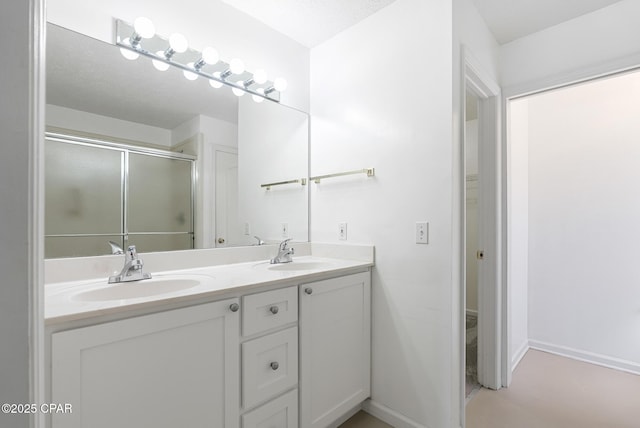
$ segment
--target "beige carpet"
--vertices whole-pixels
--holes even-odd
[[[466,428],[640,428],[640,376],[589,364],[538,351],[530,350],[514,372],[512,384],[509,388],[494,391],[482,389],[466,404]]]
[[[370,415],[362,411],[361,410],[338,428],[394,428],[389,425]]]

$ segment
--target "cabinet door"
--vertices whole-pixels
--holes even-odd
[[[300,369],[301,428],[319,428],[328,426],[370,396],[370,272],[301,285],[299,290],[300,296]]]
[[[151,427],[158,428],[239,427],[239,312],[232,312],[230,305],[239,303],[237,298],[52,334],[52,402],[73,404],[73,414],[52,415],[52,428],[128,428]]]

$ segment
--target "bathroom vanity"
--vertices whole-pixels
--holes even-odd
[[[74,413],[51,415],[51,428],[102,427],[169,427],[280,428],[336,426],[357,409],[370,393],[370,270],[373,264],[373,248],[370,257],[352,259],[310,255],[294,258],[293,262],[273,265],[266,261],[252,261],[155,273],[146,286],[144,281],[128,284],[107,285],[95,280],[66,282],[46,285],[47,344],[51,375],[48,387],[51,403],[71,403]]]

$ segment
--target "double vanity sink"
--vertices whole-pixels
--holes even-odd
[[[367,261],[309,256],[295,257],[290,263],[271,264],[268,260],[159,272],[152,272],[152,278],[138,281],[107,284],[107,278],[64,282],[49,284],[45,287],[45,322],[51,324],[72,320],[90,318],[94,316],[126,311],[130,308],[153,307],[169,302],[204,299],[210,300],[217,295],[223,297],[259,287],[281,282],[321,279],[328,275],[333,276],[368,267],[373,263]]]
[[[263,257],[268,249],[224,250],[142,256],[145,269],[153,275],[151,279],[107,284],[108,276],[120,271],[122,265],[119,256],[49,263],[51,278],[75,275],[72,280],[52,282],[45,286],[46,362],[48,370],[47,402],[72,404],[73,413],[48,415],[46,428],[136,428],[140,426],[167,428],[178,426],[240,428],[323,428],[336,425],[359,409],[370,393],[371,268],[373,264],[373,247],[316,245],[305,243],[296,246],[297,255],[290,262],[273,264]],[[166,266],[182,269],[159,270]]]

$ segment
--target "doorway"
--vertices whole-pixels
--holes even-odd
[[[476,95],[467,89],[465,96],[465,132],[464,136],[465,170],[465,219],[466,241],[465,286],[466,290],[465,307],[465,397],[467,400],[480,386],[478,379],[478,254],[480,250],[478,240],[478,105],[479,101]]]
[[[462,206],[461,227],[463,239],[462,254],[463,284],[460,317],[462,344],[462,378],[466,380],[468,371],[470,383],[464,382],[465,394],[476,383],[486,388],[497,389],[508,384],[504,361],[506,342],[502,324],[503,302],[503,246],[502,156],[500,134],[500,88],[492,78],[484,72],[469,51],[463,48],[464,68],[463,82],[464,112],[461,125],[463,134],[461,177]],[[467,324],[467,312],[470,316]]]

